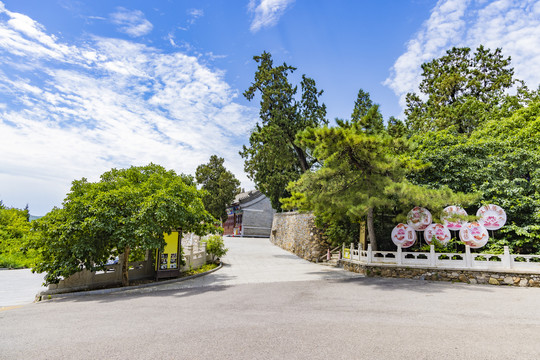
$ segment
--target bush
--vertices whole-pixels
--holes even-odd
[[[227,250],[229,249],[225,248],[224,242],[222,237],[218,235],[213,235],[209,237],[203,242],[206,242],[206,252],[211,255],[212,255],[212,260],[214,261],[220,258],[225,255],[229,251]]]

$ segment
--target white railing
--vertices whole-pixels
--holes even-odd
[[[381,264],[402,266],[443,268],[490,270],[513,270],[536,271],[540,272],[540,255],[528,255],[510,254],[509,249],[506,245],[502,254],[472,253],[470,248],[467,244],[465,253],[437,253],[431,244],[429,252],[404,252],[400,247],[395,251],[373,251],[369,244],[367,250],[355,249],[354,243],[348,248],[343,247],[342,252],[343,258],[355,263],[370,264]]]
[[[207,263],[206,243],[202,242],[198,242],[192,245],[188,245],[184,247],[184,256],[185,266],[181,270],[183,271],[189,269],[190,267],[193,268],[199,267]]]

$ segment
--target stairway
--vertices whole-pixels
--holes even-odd
[[[327,260],[326,256],[319,260],[318,264],[326,266],[335,267],[339,266],[338,265],[338,262],[340,258],[340,252],[339,250],[332,253],[331,252],[331,256],[330,260]]]

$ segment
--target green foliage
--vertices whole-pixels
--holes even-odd
[[[37,252],[28,248],[28,244],[31,240],[32,235],[30,231],[31,227],[29,220],[29,213],[27,208],[23,210],[19,209],[5,207],[0,201],[0,267],[16,268],[31,267],[36,261],[38,256]]]
[[[73,181],[71,189],[63,203],[63,207],[54,209],[42,218],[33,222],[33,227],[39,235],[31,246],[40,252],[42,259],[32,270],[39,272],[47,272],[46,283],[56,283],[63,277],[67,277],[82,269],[97,270],[113,255],[120,253],[129,254],[131,249],[162,249],[164,245],[163,233],[180,228],[186,232],[193,232],[200,235],[216,231],[215,220],[204,208],[201,198],[201,192],[195,188],[192,177],[179,176],[172,170],[168,171],[157,165],[150,165],[125,169],[113,169],[103,174],[100,181],[93,183],[83,179]],[[127,283],[127,257],[124,257],[123,270],[123,282]]]
[[[427,133],[412,137],[419,145],[416,151],[416,156],[431,165],[422,171],[409,177],[412,182],[429,186],[445,185],[456,191],[478,190],[482,195],[479,203],[469,209],[469,213],[474,213],[481,204],[493,203],[503,207],[507,214],[507,225],[496,233],[496,237],[488,242],[488,250],[499,251],[506,245],[511,247],[512,251],[524,253],[540,252],[540,131],[540,102],[533,102],[528,106],[517,111],[509,118],[492,120],[487,122],[468,136],[457,134],[447,130]]]
[[[240,191],[240,183],[233,174],[224,167],[224,159],[212,154],[207,164],[199,165],[196,170],[196,180],[207,193],[203,195],[203,202],[206,209],[209,213],[217,219],[226,219],[226,207],[231,204],[235,197]]]
[[[301,100],[296,100],[297,87],[289,82],[288,75],[297,69],[286,64],[274,67],[271,55],[264,51],[260,56],[255,56],[254,60],[259,64],[256,72],[254,81],[244,95],[250,102],[259,92],[261,97],[260,106],[260,117],[261,123],[256,125],[250,136],[249,147],[244,145],[240,154],[245,160],[245,170],[249,178],[253,180],[259,190],[269,198],[274,208],[278,210],[282,207],[278,199],[289,195],[286,189],[288,183],[299,178],[302,173],[312,168],[317,160],[303,147],[298,145],[295,141],[296,134],[300,131],[309,127],[315,127],[327,122],[325,105],[318,102],[323,91],[318,91],[314,80],[303,75],[301,83]]]
[[[343,243],[348,244],[358,242],[360,233],[360,224],[353,222],[348,216],[336,216],[336,214],[331,215],[326,213],[323,213],[316,217],[316,226],[321,229],[324,229],[324,234],[331,247],[334,247]]]
[[[214,260],[218,259],[224,256],[225,256],[228,251],[228,250],[225,246],[222,236],[218,235],[213,235],[206,238],[208,239],[203,240],[206,244],[206,252],[211,255]]]
[[[342,219],[345,215],[351,223],[358,223],[368,215],[368,229],[372,246],[376,249],[375,232],[371,218],[374,209],[390,209],[403,214],[416,204],[421,204],[439,212],[444,206],[454,203],[468,204],[474,200],[476,195],[466,195],[462,193],[455,193],[447,187],[439,188],[429,188],[416,185],[407,180],[406,175],[424,168],[424,164],[406,155],[410,152],[411,144],[404,138],[394,138],[385,132],[374,133],[364,125],[370,123],[370,118],[378,119],[373,113],[374,106],[367,113],[362,122],[354,122],[343,127],[328,127],[310,128],[298,134],[298,141],[305,147],[312,150],[315,157],[321,160],[324,164],[315,171],[307,172],[298,180],[289,184],[289,190],[294,196],[283,201],[286,207],[314,211],[316,215],[321,216],[325,221]]]
[[[199,267],[195,269],[191,269],[181,275],[185,276],[189,276],[204,273],[214,269],[219,266],[217,265],[219,264],[211,263],[210,264],[206,264]]]
[[[407,108],[405,112],[409,129],[414,133],[433,130],[440,130],[451,127],[458,133],[470,133],[481,124],[491,119],[510,115],[512,110],[521,106],[525,98],[533,96],[523,85],[515,96],[507,96],[504,92],[512,87],[516,82],[513,78],[514,70],[510,66],[510,58],[504,58],[499,48],[494,51],[479,46],[472,55],[470,48],[453,48],[447,51],[447,54],[422,65],[422,80],[419,89],[423,96],[412,93],[407,94]],[[421,99],[427,97],[426,101]]]

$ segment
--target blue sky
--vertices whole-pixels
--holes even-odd
[[[297,81],[303,73],[315,79],[327,106],[329,119],[349,117],[359,88],[369,91],[373,101],[380,104],[383,115],[402,117],[405,93],[416,90],[420,79],[420,64],[441,55],[452,46],[477,47],[480,43],[490,48],[502,47],[504,55],[511,56],[516,75],[534,89],[540,82],[540,0],[414,0],[406,1],[286,0],[80,1],[58,0],[4,0],[0,5],[0,199],[8,206],[23,207],[28,203],[32,214],[42,215],[61,203],[73,179],[84,177],[94,180],[110,168],[157,163],[180,172],[193,174],[197,165],[207,162],[211,154],[219,154],[247,189],[253,186],[243,172],[243,163],[238,153],[257,120],[258,98],[249,103],[241,96],[252,80],[257,65],[251,58],[265,50],[272,54],[276,63],[285,62],[298,68],[290,80]]]

